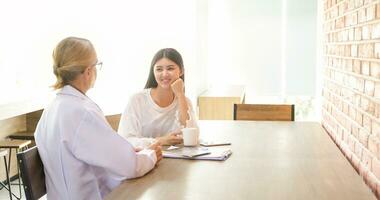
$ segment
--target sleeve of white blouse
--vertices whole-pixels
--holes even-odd
[[[118,131],[119,134],[130,142],[134,147],[138,147],[145,148],[149,146],[150,144],[154,142],[153,138],[144,137],[142,134],[141,120],[139,116],[143,111],[138,109],[140,108],[136,99],[132,98],[125,109],[120,119],[120,121]]]

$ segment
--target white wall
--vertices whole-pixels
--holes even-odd
[[[210,11],[209,43],[209,83],[213,85],[228,84],[242,84],[247,86],[247,95],[272,95],[279,94],[281,89],[280,75],[279,70],[281,66],[281,0],[268,1],[256,0],[242,0],[238,1],[228,0],[223,0],[224,5],[219,1],[210,1],[209,7],[214,7],[215,11]]]
[[[315,95],[316,37],[316,25],[317,3],[313,1],[293,0],[272,0],[268,1],[258,0],[209,0],[209,40],[208,44],[209,54],[208,85],[236,84],[246,85],[247,101],[256,96],[279,95],[311,95]],[[281,74],[284,69],[284,75]]]
[[[169,0],[157,1],[143,0],[139,1],[123,0],[96,1],[90,0],[69,0],[63,1],[54,0],[18,1],[1,1],[0,6],[0,22],[1,26],[0,49],[0,91],[7,91],[9,98],[0,95],[0,104],[23,95],[28,91],[34,91],[40,88],[45,91],[55,80],[52,70],[51,54],[54,47],[60,40],[68,36],[84,37],[91,40],[97,50],[99,59],[103,61],[103,69],[99,74],[95,89],[90,90],[89,94],[103,107],[112,104],[124,107],[129,96],[144,87],[148,74],[151,59],[159,49],[167,47],[174,47],[182,54],[186,70],[186,90],[193,100],[197,94],[206,87],[206,75],[199,76],[198,72],[204,70],[204,59],[197,49],[208,49],[200,44],[201,35],[206,25],[198,25],[207,14],[207,10],[200,12],[198,8],[202,1],[183,1]]]
[[[317,22],[317,1],[293,0],[287,0],[286,46],[286,94],[291,95],[303,95],[314,96],[316,91],[316,74],[315,72],[316,66]]]
[[[187,1],[167,0],[158,1],[148,0],[135,1],[129,0],[80,0],[68,0],[63,2],[56,0],[44,0],[26,1],[21,2],[5,1],[0,2],[0,22],[1,26],[0,49],[0,90],[8,95],[0,95],[0,103],[15,99],[19,96],[40,88],[46,90],[55,81],[51,67],[51,54],[54,47],[61,39],[71,35],[88,38],[93,42],[104,65],[99,75],[96,88],[89,93],[102,106],[111,104],[122,108],[131,94],[143,88],[147,77],[151,59],[156,51],[165,47],[173,47],[179,50],[183,56],[186,70],[186,91],[195,105],[197,95],[211,85],[242,84],[247,86],[247,97],[259,95],[281,95],[283,91],[288,95],[313,95],[315,91],[315,79],[316,2],[297,0],[191,0]],[[283,12],[284,1],[286,5],[286,15],[284,23]],[[285,75],[281,74],[282,66],[286,66]],[[287,79],[282,84],[282,77]]]

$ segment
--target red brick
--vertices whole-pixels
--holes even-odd
[[[363,0],[355,0],[355,7],[357,8],[363,6],[364,2]]]
[[[352,71],[353,61],[354,60],[349,59],[347,60],[346,61],[345,70],[351,72]],[[351,48],[351,46],[347,46],[350,48],[349,51]],[[380,66],[379,64],[379,68],[380,70]]]
[[[371,126],[372,126],[371,124],[372,122],[370,117],[366,115],[363,115],[363,127],[367,130],[368,130],[369,133],[371,133]]]
[[[377,155],[378,152],[379,140],[376,136],[372,135],[369,136],[368,145],[368,149],[372,154]]]
[[[363,92],[364,92],[364,79],[358,78],[356,78],[356,87],[355,87],[358,91]],[[355,105],[360,105],[358,103]]]
[[[362,29],[362,36],[363,40],[367,40],[371,38],[371,27],[369,26],[363,26]]]
[[[343,28],[345,26],[344,21],[345,21],[345,17],[341,17],[337,19],[336,22],[336,28]]]
[[[348,30],[343,30],[342,33],[342,40],[344,41],[348,41]]]
[[[356,78],[352,76],[350,77],[348,77],[348,82],[349,80],[348,84],[349,82],[348,86],[350,86],[352,88],[356,88]],[[348,99],[350,102],[354,102],[353,96],[352,96]]]
[[[369,133],[366,129],[362,128],[360,129],[359,130],[359,140],[362,145],[366,148],[368,148],[368,141]]]
[[[362,69],[361,73],[364,75],[370,75],[370,65],[369,67],[370,63],[367,61],[362,61]]]
[[[349,110],[349,114],[351,115],[349,115],[351,119],[355,120],[356,116],[356,110],[354,108],[350,107]]]
[[[353,24],[352,19],[353,21],[353,16],[351,15],[348,15],[344,16],[344,26],[347,27],[352,25]]]
[[[344,13],[346,13],[348,10],[348,2],[347,1],[343,3],[344,7],[343,5],[344,9]]]
[[[370,58],[372,58],[374,55],[374,47],[372,43],[368,43],[370,44],[362,44],[358,46],[359,48],[359,57]]]
[[[341,56],[344,56],[349,57],[351,54],[351,46],[349,45],[345,45],[344,48],[344,54]]]
[[[345,132],[350,133],[351,133],[351,120],[350,120],[346,118],[345,122],[346,120],[346,122],[345,126],[344,126],[347,131]]]
[[[347,144],[349,143],[341,143],[341,149],[346,157],[350,159],[352,155],[352,150],[351,152]]]
[[[372,32],[371,37],[373,39],[380,38],[380,23],[375,23],[377,24],[372,25],[372,30],[371,34]]]
[[[378,179],[373,173],[369,172],[368,171],[367,176],[364,177],[364,181],[368,184],[369,188],[376,193],[377,187],[380,184]]]
[[[380,98],[380,82],[376,82],[375,84],[374,95],[375,98]]]
[[[375,55],[376,58],[380,58],[380,43],[375,43],[374,51]]]
[[[372,171],[375,176],[379,179],[380,177],[380,163],[378,159],[376,158],[375,157],[372,161]]]
[[[369,102],[370,102],[367,98],[363,97],[361,97],[360,106],[362,110],[367,111],[369,110]]]
[[[371,62],[370,65],[370,74],[371,76],[376,78],[380,78],[380,63],[376,62]]]
[[[366,80],[365,83],[365,94],[366,94],[370,96],[374,96],[375,84],[373,81]]]
[[[358,46],[356,45],[351,45],[351,56],[353,57],[357,57],[358,53]],[[379,45],[379,55],[380,53],[380,43]]]
[[[375,112],[374,113],[375,117],[380,118],[380,104],[378,103],[372,103],[376,105],[374,106],[375,108]]]
[[[353,72],[358,73],[356,74],[361,74],[361,61],[356,59],[353,61]]]
[[[344,14],[344,8],[345,4],[340,4],[338,7],[338,15],[341,16]]]
[[[355,169],[355,170],[359,171],[360,159],[354,154],[351,155],[351,160],[352,164]]]
[[[355,8],[355,1],[351,1],[353,0],[349,1],[348,2],[348,9],[351,10]],[[330,3],[330,5],[331,5],[331,4]]]
[[[371,21],[371,20],[375,19],[376,5],[371,5],[373,6],[368,7],[366,11],[367,21]]]
[[[354,29],[352,28],[348,30],[348,40],[352,41],[353,39],[354,41]],[[351,54],[352,56],[352,53]]]
[[[351,132],[352,130],[351,134],[352,133],[351,135],[355,138],[359,138],[359,128],[353,125],[352,124]],[[344,138],[346,139],[345,141],[348,145],[349,139],[349,135],[348,138]]]
[[[334,18],[338,16],[338,7],[334,7],[333,9],[332,7],[331,14],[333,18]]]
[[[355,38],[354,36],[355,40],[361,40],[362,38],[362,28],[360,27],[356,28],[354,30],[355,33],[354,34]]]
[[[359,166],[359,173],[363,178],[366,183],[366,178],[368,178],[368,174],[371,173],[369,169],[364,165],[365,164],[361,162]]]
[[[348,115],[349,111],[349,105],[347,103],[343,103],[343,113],[346,115]]]
[[[380,18],[380,4],[376,4],[376,18]]]
[[[344,133],[343,131],[341,140],[345,143],[349,142],[348,141],[349,134],[350,135],[352,134],[345,132]]]
[[[358,12],[358,23],[362,23],[366,21],[367,17],[366,16],[366,10],[365,8],[361,8]]]
[[[369,151],[365,149],[363,149],[362,154],[362,158],[361,160],[364,166],[370,170],[371,170],[372,164],[372,160],[374,157],[374,155]]]
[[[374,121],[372,123],[372,134],[375,135],[379,137],[380,135],[380,126],[378,122]]]
[[[358,12],[355,12],[351,14],[351,18],[352,16],[351,20],[352,20],[351,23],[352,21],[351,25],[357,25],[358,23]]]
[[[362,114],[358,111],[357,110],[355,121],[360,125],[364,124],[363,123],[363,114]]]
[[[375,191],[373,188],[373,190],[377,198],[380,198],[380,182],[377,182],[377,186]],[[379,181],[378,179],[377,181]]]
[[[356,142],[354,148],[354,153],[356,156],[357,157],[361,160],[362,159],[363,145],[362,146],[360,142]]]

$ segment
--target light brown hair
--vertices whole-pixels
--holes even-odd
[[[92,60],[95,50],[93,46],[89,40],[82,38],[72,37],[68,37],[59,42],[53,52],[53,67],[54,73],[57,79],[55,84],[52,86],[55,90],[64,87],[62,86],[68,85],[71,81],[75,80],[78,75],[84,72],[84,71],[89,65],[93,64],[91,58]]]

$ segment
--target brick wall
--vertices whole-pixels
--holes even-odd
[[[380,1],[368,0],[324,0],[324,42],[323,91],[322,124],[326,129],[345,155],[351,162],[354,167],[377,196],[379,199],[380,193],[380,82]]]

